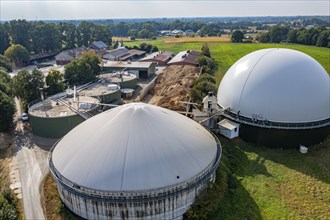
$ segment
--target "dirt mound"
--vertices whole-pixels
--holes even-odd
[[[155,83],[155,87],[148,92],[153,96],[149,102],[151,104],[157,105],[166,108],[177,111],[185,111],[185,107],[179,101],[188,101],[189,97],[189,92],[193,82],[199,75],[199,68],[191,66],[169,66],[159,75]]]

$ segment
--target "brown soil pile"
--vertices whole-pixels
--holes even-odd
[[[185,107],[180,101],[189,101],[189,92],[193,82],[199,75],[199,68],[191,66],[169,66],[159,75],[155,83],[155,87],[148,92],[153,96],[149,102],[151,104],[177,111],[185,111]]]

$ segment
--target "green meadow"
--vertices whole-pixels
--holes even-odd
[[[323,48],[312,46],[299,45],[291,44],[272,44],[250,43],[231,43],[211,42],[207,42],[211,52],[211,55],[215,61],[218,66],[218,69],[215,76],[217,83],[221,83],[220,82],[223,76],[230,67],[233,64],[240,58],[245,55],[256,50],[267,48],[287,48],[297,50],[305,53],[309,55],[319,62],[325,69],[330,74],[330,48]],[[157,46],[161,50],[166,50],[174,52],[172,53],[177,53],[184,50],[200,50],[202,46],[203,42],[171,43],[165,43],[163,39],[157,39],[159,40],[146,41],[124,42],[124,46],[130,46],[139,45],[143,42]]]
[[[219,136],[223,149],[222,162],[218,170],[216,183],[196,202],[187,215],[192,219],[254,219],[330,219],[330,137],[320,145],[309,148],[308,154],[300,154],[297,149],[273,149],[246,143],[239,139],[230,141]],[[313,57],[330,73],[330,49],[310,46],[286,44],[260,44],[256,43],[246,44],[218,43],[208,42],[212,56],[218,65],[218,69],[215,76],[218,84],[229,67],[243,56],[258,49],[269,48],[288,48],[301,51]],[[183,50],[200,50],[203,43],[199,42],[191,43],[175,43],[167,44],[161,39],[145,42],[156,46],[161,50],[167,50],[176,53]],[[139,45],[142,41],[135,42],[125,42],[124,45],[129,46]]]

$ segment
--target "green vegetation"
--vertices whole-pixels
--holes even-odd
[[[94,53],[96,52],[84,52],[80,58],[74,60],[65,66],[65,70],[64,77],[69,83],[71,85],[83,84],[91,81],[97,78],[95,77],[100,73],[101,69],[99,65],[101,62],[101,58]]]
[[[44,211],[46,219],[51,220],[57,220],[61,219],[66,220],[73,220],[82,219],[75,215],[64,206],[60,199],[57,189],[56,183],[52,176],[48,173],[42,184],[42,194],[43,200],[42,198],[43,203]]]
[[[228,69],[239,59],[245,55],[252,52],[260,49],[269,48],[287,48],[297,50],[305,53],[309,55],[319,62],[330,75],[330,61],[329,57],[330,49],[326,48],[319,48],[314,46],[310,46],[291,44],[270,44],[256,43],[250,44],[238,43],[234,44],[230,43],[216,43],[208,42],[209,47],[213,58],[218,67],[215,76],[218,85],[222,78]],[[188,49],[195,50],[199,51],[203,44],[203,42],[187,43],[183,43],[167,44],[161,39],[150,41],[145,41],[148,43],[158,47],[160,50],[164,50],[171,51],[175,53]],[[139,45],[141,41],[137,42],[126,42],[126,45],[129,46]]]
[[[330,153],[330,138],[322,144],[309,149],[309,153],[305,155],[301,154],[296,149],[286,150],[254,146],[246,143],[238,139],[230,141],[227,139],[220,137],[223,150],[222,163],[218,169],[216,183],[210,188],[210,192],[205,194],[197,200],[193,207],[187,214],[188,219],[291,219],[327,219],[330,209],[330,161],[329,157]]]
[[[57,70],[51,70],[46,77],[47,93],[47,95],[51,95],[64,91],[66,85],[65,84],[63,81],[63,74],[61,73]]]
[[[15,106],[14,101],[12,95],[11,83],[11,79],[8,73],[9,70],[11,70],[10,63],[9,65],[9,60],[3,56],[0,55],[0,132],[3,131],[8,131],[13,122],[13,118],[15,111]]]
[[[10,181],[9,170],[8,165],[9,161],[8,157],[10,156],[8,155],[13,153],[9,150],[0,150],[0,219],[7,220],[14,220],[21,219],[21,217],[19,214],[18,210],[19,206],[19,202],[12,192],[9,187]]]
[[[6,57],[13,63],[18,67],[23,66],[24,62],[29,60],[29,53],[27,49],[21,45],[19,44],[14,44],[7,48],[5,52],[4,51],[4,56]]]
[[[23,110],[27,108],[28,103],[32,101],[40,98],[41,96],[40,90],[44,88],[44,77],[43,73],[39,70],[35,68],[31,73],[24,69],[19,71],[12,79],[12,84],[13,94],[19,98],[20,98],[23,104]]]

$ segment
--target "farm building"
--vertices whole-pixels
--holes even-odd
[[[111,61],[120,61],[135,60],[139,59],[145,56],[146,52],[144,51],[134,49],[130,50],[124,47],[122,47],[115,49],[106,51],[102,56],[102,58]]]
[[[124,71],[124,70],[134,74],[137,76],[137,79],[144,78],[144,79],[149,78],[155,74],[156,68],[156,63],[148,62],[133,62],[127,61],[129,62],[121,61],[107,61],[107,62],[103,64],[103,72],[107,73],[111,73],[119,71]]]
[[[52,148],[49,159],[49,166],[52,174],[56,181],[59,193],[61,199],[68,208],[81,217],[88,219],[182,219],[183,214],[188,210],[198,195],[207,187],[208,183],[215,181],[215,172],[220,162],[221,148],[219,140],[196,122],[180,114],[167,109],[142,103],[132,103],[120,106],[100,114],[86,121],[75,128]]]
[[[196,51],[188,50],[186,51],[184,51],[180,52],[168,62],[168,65],[190,65],[197,66],[196,60],[199,56],[201,53]]]
[[[172,53],[167,51],[159,51],[157,52],[151,53],[151,54],[141,59],[140,62],[154,62],[158,64],[156,65],[160,65],[162,66],[167,65],[167,64],[172,58]]]
[[[325,70],[319,63],[309,56],[301,52],[288,49],[264,49],[256,51],[245,56],[236,62],[227,72],[222,80],[218,90],[218,104],[225,110],[223,115],[228,119],[240,124],[239,136],[248,141],[263,145],[282,147],[296,147],[301,144],[306,145],[318,144],[330,134],[330,79],[328,74]]]
[[[80,57],[82,53],[87,51],[88,50],[84,47],[78,47],[80,48],[76,48],[68,50],[63,51],[57,55],[55,56],[56,64],[59,65],[65,65],[69,63],[74,59]]]
[[[106,44],[102,41],[93,41],[95,42],[91,43],[89,47],[92,49],[96,51],[103,51],[107,49],[108,49],[108,45]]]
[[[38,137],[47,138],[61,138],[73,128],[85,120],[84,117],[87,118],[92,114],[96,113],[98,106],[93,104],[89,104],[74,102],[72,97],[60,96],[53,96],[44,100],[34,104],[31,103],[28,111],[30,123],[32,128],[32,133]],[[98,99],[90,97],[79,96],[79,101],[84,102],[95,103],[99,103]]]

